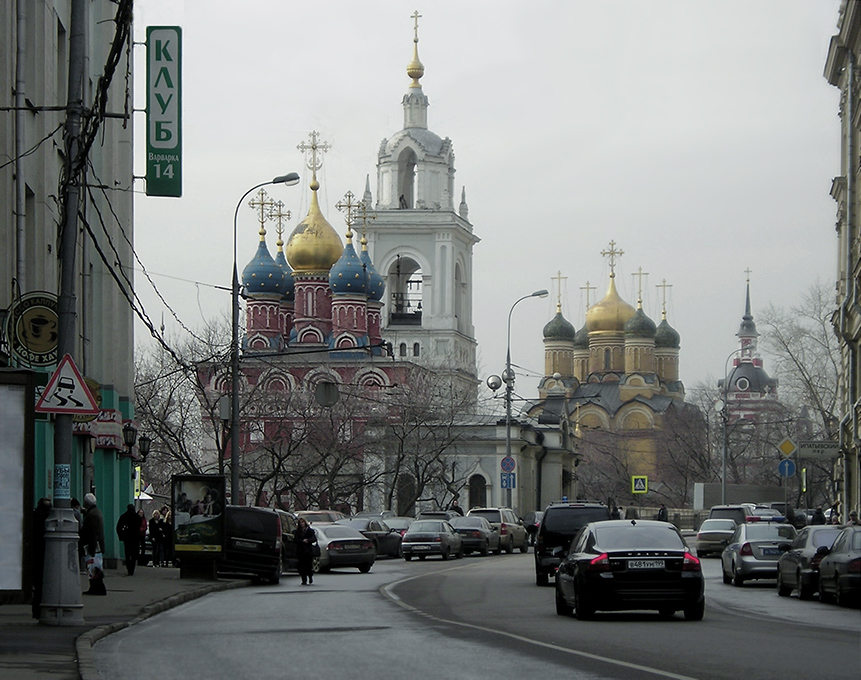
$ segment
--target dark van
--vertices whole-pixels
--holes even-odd
[[[282,528],[280,515],[273,510],[255,507],[235,506],[226,506],[224,511],[225,519],[225,539],[223,556],[218,563],[218,573],[249,574],[261,580],[266,580],[274,584],[279,583],[282,570]]]
[[[563,557],[567,554],[573,539],[587,523],[611,520],[610,511],[605,504],[594,502],[575,502],[562,501],[552,503],[546,508],[536,534],[534,550],[536,586],[548,586],[550,576],[555,577],[557,569]]]

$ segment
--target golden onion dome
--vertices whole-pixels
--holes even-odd
[[[611,273],[609,287],[607,293],[603,299],[588,309],[586,313],[586,326],[589,332],[598,331],[623,332],[626,323],[636,312],[635,308],[627,303],[619,296],[615,284],[615,275]]]
[[[412,60],[407,66],[407,75],[414,80],[409,86],[415,88],[421,87],[419,81],[424,74],[424,67],[418,56],[418,51],[417,47],[418,41],[418,36],[414,40],[414,52]]]
[[[310,185],[312,192],[311,202],[307,216],[296,227],[288,240],[285,252],[288,261],[295,273],[303,273],[318,272],[327,274],[332,266],[340,257],[344,249],[339,236],[320,211],[317,195],[319,184],[314,178]]]

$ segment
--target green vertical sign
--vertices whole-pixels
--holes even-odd
[[[147,131],[146,194],[152,196],[180,197],[182,193],[181,101],[181,28],[177,26],[147,26],[147,80],[146,97]]]

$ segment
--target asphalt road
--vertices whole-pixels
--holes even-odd
[[[858,611],[776,596],[774,582],[750,583],[739,589],[721,584],[718,560],[706,560],[707,608],[703,622],[686,622],[681,614],[666,620],[653,613],[599,613],[593,622],[555,615],[553,589],[534,586],[531,553],[447,561],[379,561],[369,575],[347,570],[317,576],[314,586],[302,587],[295,576],[285,576],[280,586],[261,586],[212,595],[167,612],[104,639],[95,646],[96,661],[103,679],[132,680],[156,677],[248,678],[341,677],[352,679],[451,678],[680,678],[725,679],[857,678],[861,655],[861,616]]]

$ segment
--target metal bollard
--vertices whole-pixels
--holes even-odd
[[[48,625],[65,626],[79,625],[83,623],[83,610],[78,552],[78,523],[72,508],[53,508],[46,522],[45,541],[45,561],[40,623]]]

